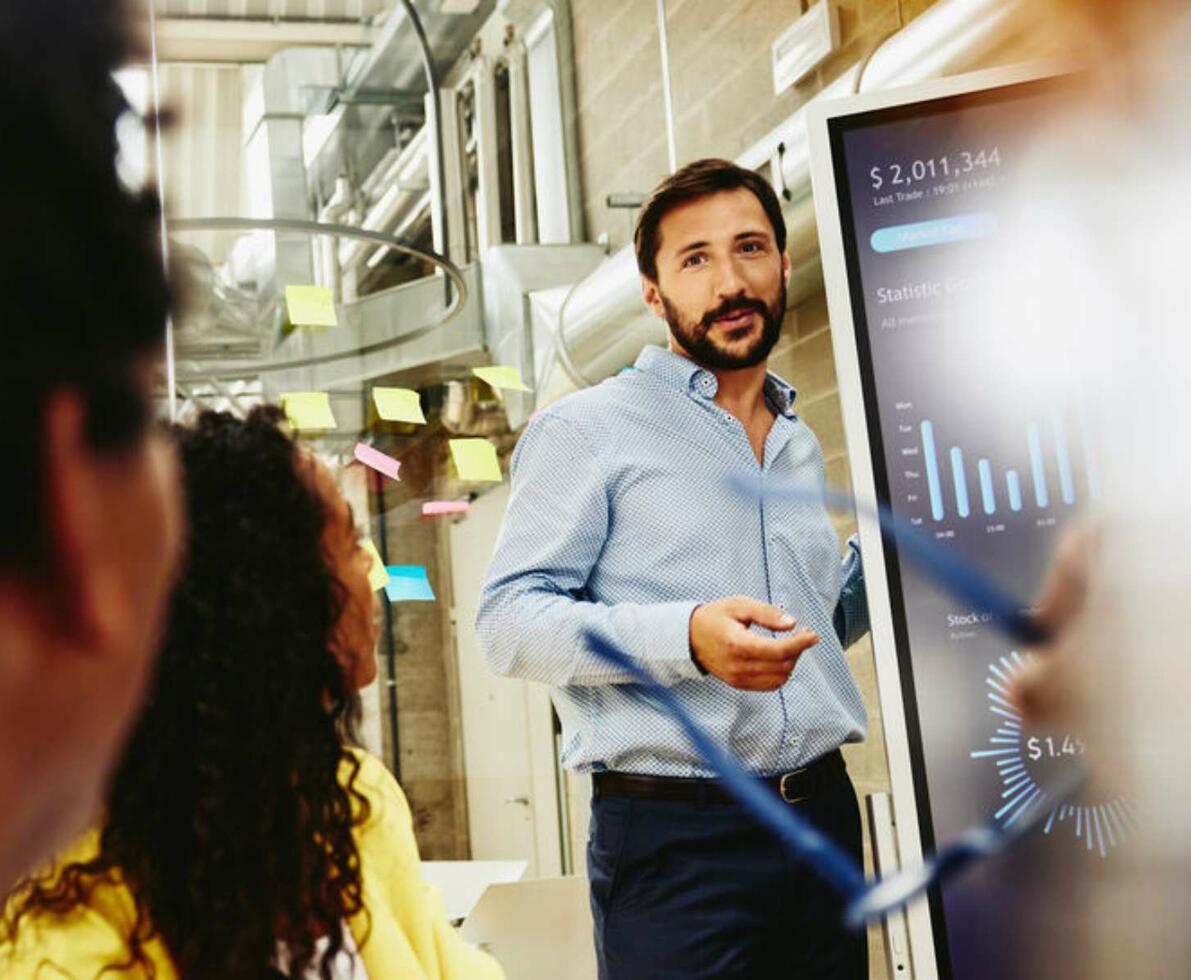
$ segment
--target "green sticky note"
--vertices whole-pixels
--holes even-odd
[[[523,381],[518,370],[514,367],[508,366],[492,366],[488,367],[473,368],[473,374],[496,389],[506,389],[526,391],[532,391]]]
[[[281,394],[281,404],[291,424],[298,430],[324,430],[337,428],[337,423],[331,410],[328,393],[323,392],[297,392]]]
[[[371,539],[366,539],[361,545],[369,555],[372,562],[369,572],[369,584],[373,591],[386,587],[389,581],[389,574],[374,543]]]
[[[288,319],[294,326],[337,326],[338,322],[331,288],[305,285],[290,285],[285,287],[285,295]]]
[[[384,420],[424,424],[426,420],[421,408],[419,393],[415,390],[387,387],[373,387],[373,397],[379,416]]]
[[[449,439],[450,450],[460,480],[472,482],[501,482],[503,478],[501,472],[495,446],[487,440],[482,438]]]

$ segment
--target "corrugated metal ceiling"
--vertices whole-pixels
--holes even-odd
[[[182,18],[206,18],[337,21],[356,20],[373,16],[391,6],[393,0],[154,0],[156,13],[159,17]]]

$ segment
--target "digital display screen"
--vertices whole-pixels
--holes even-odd
[[[1040,125],[1060,91],[1055,82],[1036,82],[832,119],[828,122],[870,447],[878,495],[900,516],[937,542],[957,551],[1026,603],[1036,595],[1063,525],[1099,494],[1100,468],[1090,407],[1044,385],[1016,383],[1012,360],[997,358],[997,313],[1013,251],[1023,172]],[[1009,699],[1009,686],[1025,655],[977,609],[965,607],[902,560],[892,539],[885,538],[886,561],[924,852],[991,818],[1009,825],[1028,806],[1047,802],[1046,789],[1079,762],[1085,746],[1076,733],[1030,731]],[[1087,798],[1051,808],[1041,826],[1010,854],[972,870],[930,897],[940,975],[973,978],[1014,976],[1013,955],[1027,955],[1030,895],[1020,868],[1047,850],[1063,849],[1062,860],[1108,860],[1130,831],[1127,800]]]

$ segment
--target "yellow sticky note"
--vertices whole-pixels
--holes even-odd
[[[321,430],[337,428],[337,423],[331,409],[328,394],[324,392],[297,392],[281,394],[281,404],[292,425],[299,430]]]
[[[291,323],[297,326],[337,326],[338,322],[331,289],[324,287],[304,285],[290,285],[285,287],[285,295],[288,318]]]
[[[374,387],[373,397],[378,413],[383,420],[424,424],[426,420],[420,405],[420,397],[417,391],[408,389],[387,387]]]
[[[486,367],[473,368],[473,374],[496,389],[508,389],[526,391],[532,391],[523,381],[518,370],[514,367],[508,366],[492,366]]]
[[[496,452],[495,446],[487,440],[482,438],[449,439],[450,449],[457,472],[461,480],[472,482],[502,482],[502,476]]]
[[[369,573],[369,584],[373,591],[386,587],[390,577],[382,559],[372,539],[366,539],[363,543],[364,550],[369,554],[372,561]]]

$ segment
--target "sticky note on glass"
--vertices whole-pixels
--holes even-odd
[[[416,390],[386,387],[374,387],[373,397],[379,416],[384,420],[424,424],[426,420],[421,408],[419,394]]]
[[[296,326],[337,326],[338,322],[333,300],[332,290],[325,287],[302,285],[290,285],[285,287],[285,298],[289,322]]]
[[[389,581],[385,587],[389,601],[435,601],[435,596],[431,587],[425,566],[387,566]]]
[[[471,504],[465,500],[463,501],[432,501],[424,502],[422,506],[422,516],[427,517],[467,513]]]
[[[473,368],[473,374],[496,389],[505,389],[527,391],[533,390],[525,384],[516,368],[509,366],[493,366]]]
[[[495,446],[487,440],[482,438],[449,439],[450,449],[457,473],[461,480],[472,482],[502,482],[502,477]]]
[[[366,539],[362,546],[369,555],[372,562],[369,572],[369,584],[373,591],[383,588],[388,584],[390,577],[381,557],[372,539]]]
[[[324,430],[337,428],[337,423],[331,410],[328,393],[323,392],[296,392],[281,394],[281,404],[291,424],[298,430]]]
[[[354,450],[355,459],[367,466],[395,480],[399,480],[400,461],[363,443],[357,443]]]

